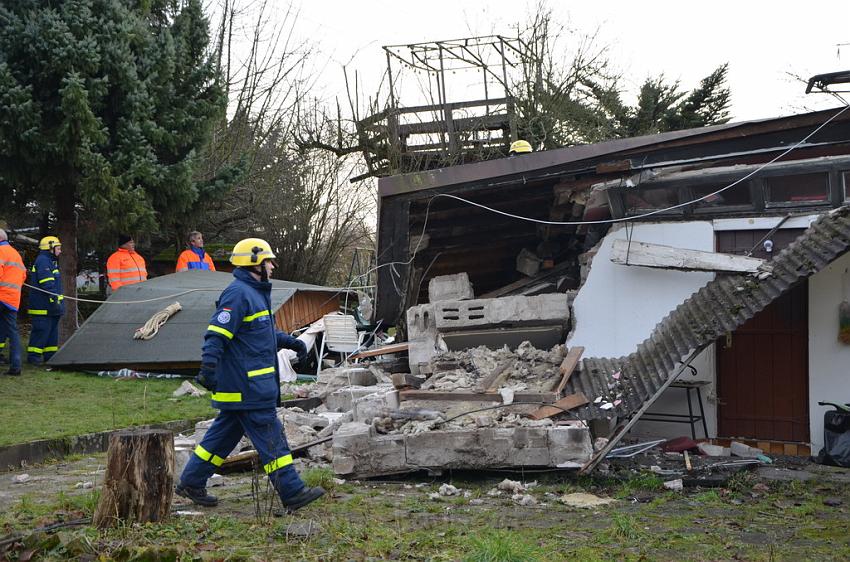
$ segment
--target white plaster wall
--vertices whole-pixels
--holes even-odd
[[[658,322],[691,295],[715,277],[713,273],[675,271],[614,264],[609,259],[614,239],[627,239],[627,228],[615,227],[603,240],[597,254],[593,259],[588,279],[578,293],[573,305],[575,321],[574,331],[567,340],[567,346],[585,346],[584,357],[620,357],[633,352],[639,343],[648,337]],[[643,223],[633,225],[631,240],[666,245],[682,248],[707,251],[714,251],[714,230],[711,221],[668,223]]]
[[[838,342],[838,308],[843,299],[850,301],[850,295],[844,292],[850,290],[850,254],[845,254],[825,269],[813,276],[809,282],[809,403],[810,428],[813,454],[817,453],[823,445],[823,413],[831,408],[816,405],[821,400],[841,403],[850,402],[850,347]]]
[[[634,351],[639,343],[645,340],[660,321],[676,307],[714,278],[714,273],[686,272],[620,265],[610,262],[610,252],[614,239],[627,239],[626,227],[621,227],[606,236],[593,260],[589,277],[574,301],[575,328],[567,342],[568,346],[579,345],[585,347],[584,357],[616,357],[626,355]],[[708,251],[714,251],[714,228],[710,221],[636,224],[631,234],[634,241],[669,245],[681,248]],[[701,389],[710,436],[716,433],[716,409],[712,401],[715,366],[713,345],[694,360],[693,365],[699,371],[696,379],[687,372],[680,376],[682,380],[706,380],[713,383]],[[638,422],[630,433],[636,437],[674,437],[680,435],[690,435],[690,425],[681,423]],[[684,389],[668,389],[653,406],[650,411],[669,413],[688,413]],[[701,423],[697,428],[697,437],[703,437]],[[694,412],[699,412],[694,393]]]

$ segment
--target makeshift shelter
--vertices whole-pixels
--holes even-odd
[[[193,369],[199,367],[203,336],[220,294],[233,279],[231,273],[198,271],[188,271],[154,278],[139,284],[127,286],[110,296],[61,348],[48,363],[52,366],[98,369],[129,368],[139,370],[162,370]],[[285,281],[273,280],[272,307],[276,325],[281,330],[290,331],[306,325],[338,309],[339,289]],[[158,334],[150,340],[134,340],[133,334],[157,312],[178,301],[183,309],[173,316],[159,330]],[[130,301],[134,304],[117,304]]]

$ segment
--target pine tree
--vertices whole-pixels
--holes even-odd
[[[121,231],[148,233],[173,222],[211,189],[221,192],[230,182],[197,183],[193,176],[199,153],[216,121],[223,118],[226,99],[214,66],[207,58],[208,28],[199,0],[69,0],[62,2],[46,0],[5,0],[0,6],[0,206],[35,206],[52,211],[63,246],[62,270],[65,294],[75,294],[77,223],[93,223],[102,239]],[[67,337],[75,324],[75,308],[70,301],[63,334]]]

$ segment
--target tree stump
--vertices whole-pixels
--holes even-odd
[[[104,485],[93,519],[93,524],[99,528],[112,527],[120,521],[130,523],[157,522],[165,520],[170,512],[173,494],[174,466],[174,448],[172,432],[165,430],[132,430],[113,433],[110,437]]]

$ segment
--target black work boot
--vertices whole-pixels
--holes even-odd
[[[317,486],[318,487],[306,487],[300,492],[287,500],[282,500],[282,502],[288,513],[291,513],[305,506],[319,498],[325,494],[325,490],[321,487]]]
[[[218,503],[218,499],[214,496],[208,494],[206,488],[195,488],[183,485],[181,482],[175,489],[176,494],[182,497],[189,499],[195,504],[207,507],[215,507]]]
[[[12,369],[10,368],[9,370],[5,372],[5,375],[12,376],[20,376],[22,372],[21,371],[20,369]]]

